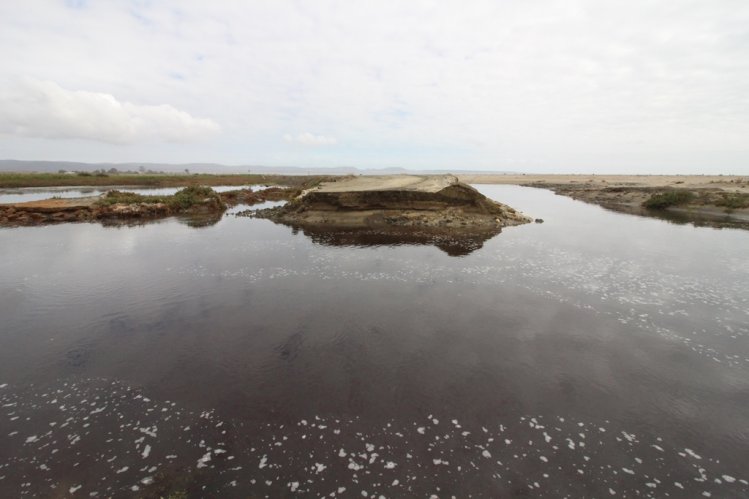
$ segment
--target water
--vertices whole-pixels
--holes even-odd
[[[121,186],[119,187],[85,187],[39,188],[0,189],[0,204],[26,202],[42,200],[48,199],[53,197],[66,198],[72,198],[102,195],[108,191],[114,189],[124,192],[132,192],[144,195],[171,195],[181,189],[180,187],[154,188]],[[213,186],[212,188],[217,192],[223,192],[250,187],[251,186]]]
[[[0,230],[0,497],[43,495],[123,496],[187,491],[190,496],[279,496],[295,494],[341,497],[525,497],[747,497],[749,491],[749,259],[749,231],[698,228],[612,212],[540,190],[510,186],[479,186],[481,191],[546,222],[511,228],[467,252],[453,253],[431,244],[400,244],[388,238],[311,238],[270,221],[226,216],[213,225],[194,229],[175,218],[132,228],[74,224]]]

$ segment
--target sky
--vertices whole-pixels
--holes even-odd
[[[480,170],[549,173],[620,173],[749,174],[749,0],[581,0],[303,1],[25,0],[0,4],[0,159],[177,163],[210,162],[234,165]]]

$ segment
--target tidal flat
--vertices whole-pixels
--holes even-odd
[[[239,204],[211,224],[195,227],[176,217],[130,226],[71,224],[0,229],[0,497],[284,497],[746,497],[749,493],[749,287],[749,231],[676,224],[612,211],[538,189],[507,185],[476,185],[484,195],[545,221],[510,228],[461,252],[448,251],[450,241],[350,235],[308,234],[267,220],[233,216],[246,208]]]

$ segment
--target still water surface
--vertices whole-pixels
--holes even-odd
[[[26,188],[10,189],[8,188],[0,189],[0,204],[11,203],[17,203],[44,200],[54,197],[63,198],[73,198],[94,196],[98,196],[115,189],[124,192],[132,192],[144,195],[172,195],[182,188],[176,187],[156,188],[124,186],[117,187],[64,187],[51,189],[47,188]],[[223,192],[246,188],[250,186],[211,186],[217,192]]]
[[[133,228],[78,224],[0,229],[0,496],[139,496],[185,489],[192,496],[469,497],[748,497],[749,484],[749,231],[692,227],[611,212],[541,190],[511,186],[479,186],[480,191],[546,222],[507,229],[471,253],[457,257],[431,245],[376,245],[370,236],[359,245],[327,244],[268,221],[226,216],[213,226],[193,228],[174,218]]]

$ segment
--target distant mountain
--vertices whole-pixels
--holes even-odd
[[[317,174],[350,175],[386,175],[411,173],[422,174],[437,174],[452,173],[471,174],[508,173],[512,172],[476,170],[411,170],[397,167],[370,169],[361,169],[354,167],[309,168],[292,166],[280,167],[271,167],[259,165],[245,165],[233,166],[211,163],[193,163],[179,164],[157,163],[93,163],[58,161],[0,160],[0,172],[30,172],[53,173],[60,171],[88,171],[117,169],[122,172],[146,171],[172,173],[184,173],[186,169],[191,173],[211,173],[220,174],[243,173],[255,173],[289,175],[310,175]]]
[[[232,167],[223,165],[207,163],[173,164],[147,163],[93,163],[58,161],[35,161],[13,160],[0,160],[0,172],[34,172],[55,173],[62,170],[67,171],[82,171],[107,170],[114,168],[120,171],[153,171],[157,172],[178,173],[182,172],[186,169],[193,173],[237,173],[246,172],[245,167]]]

